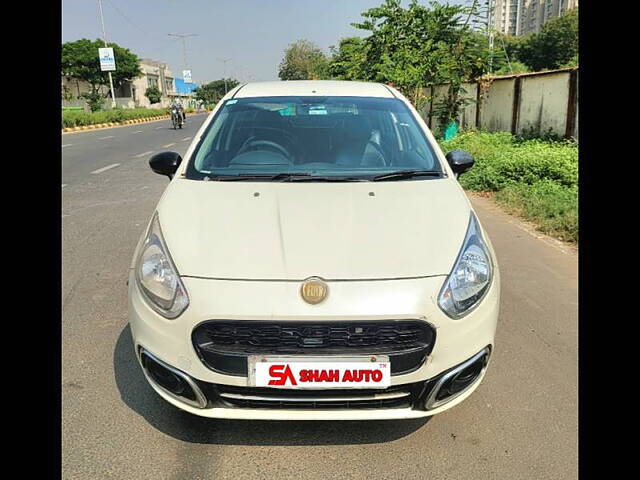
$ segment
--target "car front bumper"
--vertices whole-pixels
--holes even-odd
[[[465,390],[445,402],[439,402],[431,408],[424,407],[430,390],[443,375],[482,352],[493,348],[499,309],[499,273],[496,268],[491,288],[479,306],[462,319],[452,320],[437,307],[437,296],[447,276],[439,276],[411,279],[365,281],[328,281],[329,295],[323,303],[309,306],[299,296],[299,282],[285,281],[263,281],[217,280],[182,277],[191,303],[184,313],[174,320],[165,319],[149,307],[139,290],[132,269],[129,280],[129,318],[136,355],[140,363],[140,350],[144,349],[164,364],[187,376],[203,389],[208,401],[206,405],[188,402],[171,394],[153,381],[144,369],[146,378],[159,395],[178,408],[199,416],[215,418],[291,420],[345,420],[404,419],[431,416],[454,406],[464,400],[477,388],[485,374],[485,368]],[[191,335],[195,326],[206,320],[242,321],[247,320],[311,322],[344,320],[351,321],[417,320],[429,323],[436,331],[435,345],[423,364],[413,372],[391,376],[391,387],[421,384],[425,387],[409,406],[398,408],[324,408],[320,405],[309,408],[260,408],[242,407],[214,401],[208,387],[218,385],[251,390],[246,376],[225,375],[211,370],[200,359],[192,343]]]

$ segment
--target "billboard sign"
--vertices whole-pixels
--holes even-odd
[[[116,71],[115,58],[113,48],[99,48],[99,57],[100,61],[101,71]]]

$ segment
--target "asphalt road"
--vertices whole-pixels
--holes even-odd
[[[170,149],[183,154],[205,116],[190,116],[185,129],[172,131],[168,120],[136,125],[63,135],[63,449],[62,466],[64,479],[394,479],[568,479],[577,477],[577,256],[572,249],[530,232],[527,226],[498,210],[488,199],[471,198],[494,245],[502,273],[502,304],[494,357],[484,381],[472,396],[454,408],[427,421],[379,422],[256,422],[206,420],[183,413],[161,400],[146,383],[134,358],[127,318],[127,273],[135,245],[168,180],[151,172],[147,161],[152,152]]]

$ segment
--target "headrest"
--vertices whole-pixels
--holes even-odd
[[[361,116],[354,116],[350,118],[345,118],[342,129],[343,138],[362,141],[368,140],[371,135],[371,128],[368,121]]]

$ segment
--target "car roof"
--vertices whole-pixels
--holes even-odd
[[[233,98],[267,97],[276,96],[345,96],[391,98],[396,97],[384,84],[368,82],[316,80],[293,80],[291,81],[277,81],[249,83],[239,87]]]

